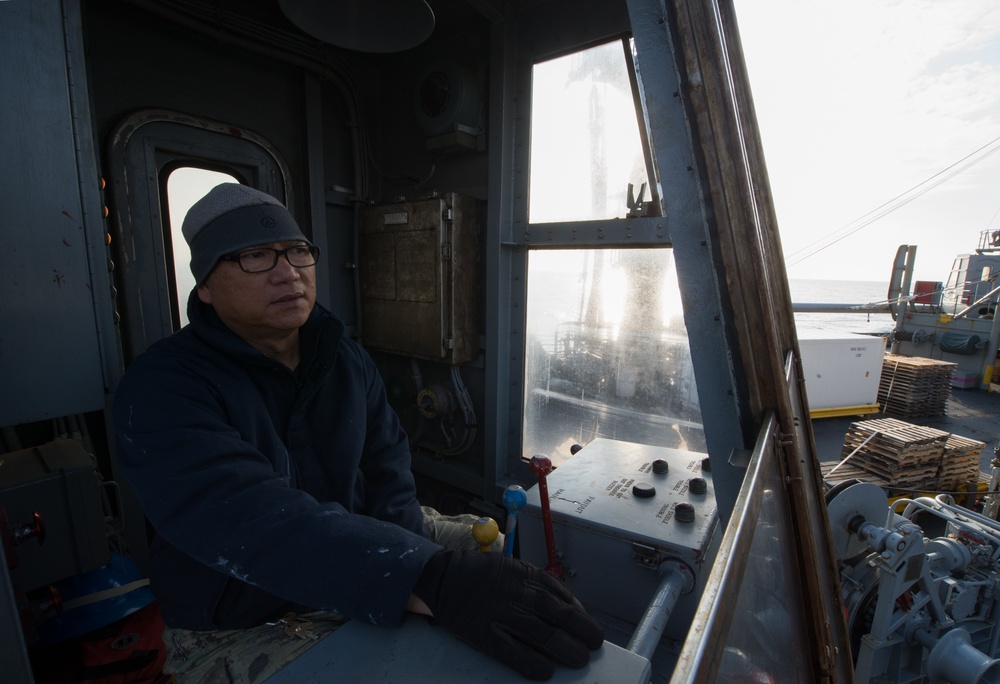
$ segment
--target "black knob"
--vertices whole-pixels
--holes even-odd
[[[668,473],[669,469],[669,464],[666,460],[662,459],[656,459],[652,464],[652,469],[655,474],[664,474]]]
[[[689,482],[689,490],[695,494],[703,494],[707,492],[707,483],[705,479],[700,477],[693,477]]]
[[[639,498],[650,498],[656,495],[655,487],[647,483],[638,483],[634,485],[632,490],[634,495]]]
[[[711,463],[709,457],[702,458],[701,466],[703,471],[711,472]]]
[[[695,521],[695,510],[693,505],[687,502],[679,502],[675,508],[675,516],[678,521],[687,523]]]

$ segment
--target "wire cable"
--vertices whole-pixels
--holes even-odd
[[[997,137],[929,178],[833,232],[788,255],[786,259],[786,267],[795,265],[813,256],[864,228],[890,213],[902,207],[974,165],[979,163],[1000,150],[1000,137]]]

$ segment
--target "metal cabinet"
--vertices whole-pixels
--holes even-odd
[[[369,206],[361,212],[359,238],[362,315],[362,342],[369,348],[429,360],[458,364],[473,360],[479,355],[477,254],[480,219],[479,201],[454,192],[424,199]]]

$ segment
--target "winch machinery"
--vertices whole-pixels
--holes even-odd
[[[827,495],[833,541],[839,564],[843,598],[855,664],[856,682],[946,682],[953,684],[1000,682],[1000,629],[997,624],[1000,557],[1000,522],[961,506],[948,494],[895,500],[890,506],[886,493],[875,484],[850,479],[833,487]]]

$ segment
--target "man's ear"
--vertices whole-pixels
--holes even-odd
[[[197,295],[201,302],[211,305],[212,301],[211,292],[206,279],[206,281],[201,284],[197,287]]]

